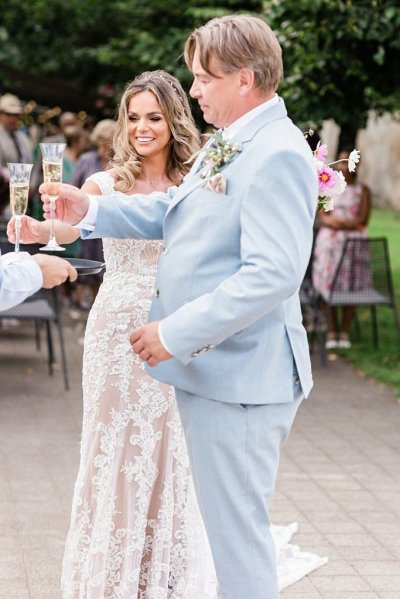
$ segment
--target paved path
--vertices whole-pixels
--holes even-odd
[[[283,599],[400,599],[400,406],[389,389],[361,377],[342,361],[337,360],[325,368],[315,365],[315,388],[311,398],[302,406],[282,458],[278,485],[272,507],[273,521],[280,524],[299,522],[299,532],[293,540],[302,549],[329,556],[331,562],[281,593]],[[0,331],[0,599],[60,599],[59,585],[60,567],[78,458],[81,412],[80,369],[82,347],[75,341],[82,335],[83,321],[69,319],[66,334],[72,391],[64,392],[61,373],[57,371],[52,379],[47,374],[45,352],[36,353],[29,325]]]

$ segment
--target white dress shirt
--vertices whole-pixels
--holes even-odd
[[[42,286],[43,281],[42,272],[38,264],[34,261],[30,255],[25,252],[21,252],[19,259],[16,259],[15,254],[11,252],[0,257],[0,310],[4,311],[22,302],[29,296],[39,290]]]

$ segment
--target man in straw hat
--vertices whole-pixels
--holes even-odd
[[[29,137],[23,131],[19,130],[19,125],[20,117],[23,111],[19,98],[11,94],[7,93],[0,96],[0,173],[3,183],[0,187],[2,191],[0,197],[0,214],[8,203],[8,190],[6,185],[9,175],[7,167],[7,163],[33,163],[33,145]]]

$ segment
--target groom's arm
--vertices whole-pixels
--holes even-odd
[[[233,275],[224,280],[215,290],[187,303],[161,322],[162,336],[169,351],[179,360],[185,364],[192,360],[192,352],[208,345],[217,345],[235,333],[247,328],[275,309],[286,299],[298,291],[308,263],[312,242],[312,229],[315,213],[317,193],[317,183],[315,169],[311,162],[297,153],[284,152],[274,156],[263,164],[254,175],[242,204],[241,215],[241,268]]]
[[[166,193],[156,192],[148,195],[136,194],[129,196],[114,194],[107,196],[89,196],[90,203],[88,212],[82,221],[77,225],[81,230],[81,235],[83,239],[111,237],[116,238],[163,239],[163,219],[177,187],[170,187]]]

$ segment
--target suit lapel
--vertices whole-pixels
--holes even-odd
[[[178,189],[171,202],[170,203],[165,216],[167,216],[172,209],[186,196],[197,188],[199,188],[204,185],[206,180],[200,176],[200,172],[198,172],[190,176],[190,172],[187,178]]]
[[[288,115],[283,101],[280,97],[279,102],[272,107],[265,110],[251,121],[242,129],[238,133],[232,137],[232,142],[240,144],[244,144],[251,141],[258,131],[272,121],[284,118]],[[208,179],[201,178],[199,168],[203,156],[201,152],[195,161],[190,171],[174,196],[169,206],[165,216],[190,193],[206,184]],[[224,169],[231,164],[239,154],[237,154],[233,160],[225,165]]]

